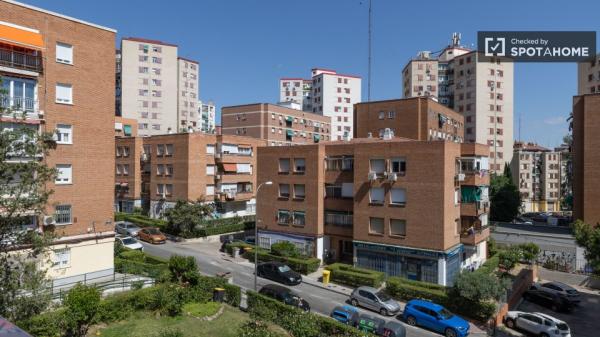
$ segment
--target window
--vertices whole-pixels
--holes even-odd
[[[395,219],[390,219],[390,235],[393,236],[405,236],[406,234],[406,222],[405,220]]]
[[[174,151],[174,149],[173,144],[166,144],[165,147],[165,155],[168,156],[172,156]]]
[[[284,225],[288,225],[291,221],[291,215],[289,211],[280,209],[279,211],[278,209],[278,224]]]
[[[70,263],[70,248],[65,248],[61,249],[57,249],[53,251],[52,267],[57,269],[69,267]]]
[[[373,172],[377,174],[378,175],[383,175],[383,174],[385,171],[385,160],[383,159],[371,159],[370,162],[370,172]]]
[[[215,185],[206,185],[206,195],[209,196],[213,196],[215,193]]]
[[[279,184],[279,197],[284,198],[289,198],[290,192],[290,185],[288,184]]]
[[[56,47],[56,62],[67,64],[73,64],[73,46],[68,44],[57,42]]]
[[[215,165],[207,165],[206,168],[206,175],[212,176],[215,175]]]
[[[385,118],[385,113],[384,111],[380,111],[378,117],[380,120],[386,119]]]
[[[294,198],[297,199],[304,199],[305,197],[305,185],[303,184],[294,184]]]
[[[389,111],[388,114],[388,119],[392,119],[395,118],[395,111]]]
[[[384,199],[385,191],[383,187],[372,187],[370,190],[370,203],[373,204],[382,204],[384,203]]]
[[[404,158],[392,158],[391,161],[391,171],[398,174],[402,176],[405,175],[406,171],[406,159]]]
[[[156,148],[156,155],[159,156],[163,156],[165,151],[165,146],[162,144],[158,144]]]
[[[70,164],[57,164],[56,166],[57,172],[58,170],[57,175],[55,180],[55,184],[59,185],[60,184],[71,184],[72,182],[72,165]]]
[[[305,226],[305,212],[301,211],[294,211],[293,214],[293,225],[296,226]]]
[[[56,224],[60,225],[63,224],[71,224],[72,222],[72,214],[71,205],[57,205],[55,208],[55,213],[54,215]]]
[[[165,165],[166,169],[165,171],[167,176],[173,176],[173,165],[171,164],[167,164]]]
[[[372,234],[378,234],[383,235],[384,233],[384,219],[382,218],[371,217],[370,219],[369,226],[369,233]]]
[[[123,164],[122,167],[122,174],[125,176],[129,175],[129,164]]]
[[[173,185],[171,184],[166,184],[165,187],[165,195],[167,196],[171,196],[173,192]]]
[[[214,155],[215,151],[215,145],[213,144],[207,144],[206,147],[206,153],[209,154]]]
[[[68,104],[72,104],[73,99],[72,98],[72,85],[70,84],[65,84],[57,83],[56,86],[56,103]]]
[[[294,158],[294,172],[299,173],[304,173],[305,171],[305,159],[303,158]]]
[[[162,196],[164,193],[164,184],[157,184],[157,190],[156,194],[160,196]]]
[[[122,146],[122,156],[124,157],[128,157],[129,155],[129,148],[128,146],[124,146],[123,148]]]
[[[390,203],[394,205],[399,205],[404,206],[406,203],[406,190],[403,188],[392,188],[391,191],[390,195],[391,199],[390,198]]]
[[[280,159],[279,160],[279,173],[289,173],[290,169],[290,159],[288,158],[282,158]]]
[[[159,176],[160,176],[164,175],[165,171],[165,165],[161,164],[159,164],[156,166],[157,170],[156,174]]]
[[[58,145],[59,144],[72,144],[72,127],[71,125],[61,124],[57,124],[56,127],[54,138]]]

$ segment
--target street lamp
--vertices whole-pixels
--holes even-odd
[[[254,246],[255,259],[254,264],[255,262],[254,281],[254,291],[257,291],[257,284],[258,264],[258,250],[259,244],[258,246],[259,241],[258,236],[258,224],[259,220],[257,216],[256,218],[255,225],[255,248]],[[274,183],[271,181],[267,181],[260,184],[259,185],[256,190],[256,200],[258,206],[258,195],[260,188],[264,185],[271,185]]]

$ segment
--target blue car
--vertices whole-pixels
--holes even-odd
[[[359,312],[357,308],[349,305],[345,305],[341,306],[336,306],[331,313],[331,317],[341,323],[346,324],[351,326],[355,326],[358,320]]]
[[[406,305],[403,314],[403,319],[410,325],[414,326],[418,325],[443,334],[447,337],[466,337],[469,333],[469,322],[462,318],[450,312],[442,306],[429,301],[421,300],[411,300]]]

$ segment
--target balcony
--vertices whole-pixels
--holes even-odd
[[[32,98],[24,97],[16,97],[4,94],[0,94],[0,110],[2,110],[2,115],[8,117],[14,117],[18,119],[22,118],[31,119],[39,119],[39,111],[37,101]]]
[[[464,179],[461,181],[459,181],[461,185],[476,186],[486,186],[490,184],[490,176],[487,170],[482,170],[478,171],[463,171],[457,175],[463,175]]]
[[[352,228],[353,224],[353,215],[351,214],[328,213],[325,213],[325,225],[329,225],[341,227],[345,227]]]
[[[490,228],[487,226],[480,228],[474,228],[466,229],[461,235],[460,239],[461,243],[467,245],[474,246],[481,242],[486,240],[490,235]]]
[[[35,52],[27,53],[29,52],[18,51],[8,48],[0,47],[0,66],[22,70],[29,71],[37,73],[42,73],[43,68],[41,55],[39,52]]]
[[[463,216],[474,216],[476,217],[482,214],[490,212],[489,211],[489,201],[477,201],[473,202],[469,202],[465,203],[465,202],[461,203],[460,209],[462,217]]]

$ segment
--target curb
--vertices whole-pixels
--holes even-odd
[[[349,298],[350,294],[349,293],[333,288],[324,285],[320,282],[314,280],[310,278],[305,278],[304,276],[302,280],[304,284],[312,285],[311,286],[323,289],[334,292],[341,295],[348,296]]]

